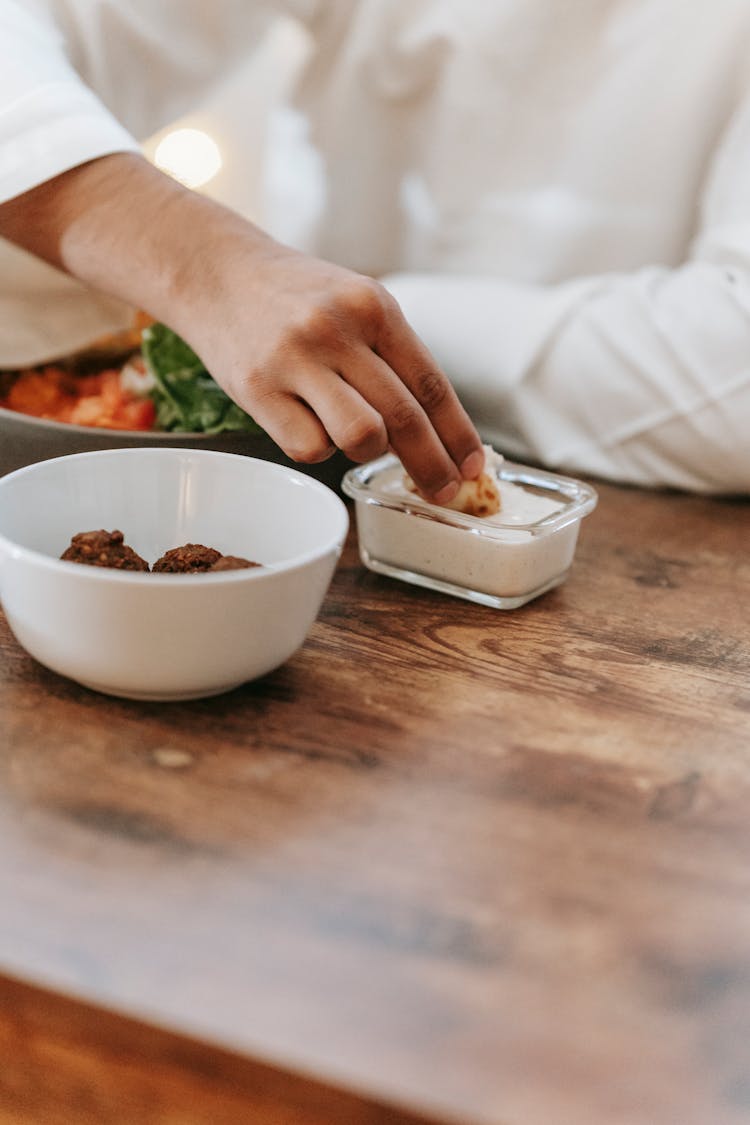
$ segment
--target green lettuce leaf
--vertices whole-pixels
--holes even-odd
[[[200,432],[212,434],[228,431],[262,432],[257,423],[230,398],[211,376],[200,359],[184,340],[165,325],[157,323],[145,329],[142,335],[142,354],[155,382],[151,395],[155,404],[159,429],[175,432]]]

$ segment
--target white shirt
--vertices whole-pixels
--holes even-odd
[[[297,9],[315,43],[297,91],[323,175],[302,243],[311,250],[386,279],[411,321],[448,372],[484,436],[509,453],[558,467],[639,483],[715,491],[750,491],[750,4],[741,0],[439,0],[313,0]],[[197,95],[256,38],[279,4],[70,0],[0,0],[0,42],[11,44],[23,63],[0,75],[0,199],[90,156],[130,145],[186,107],[185,94]],[[51,353],[49,324],[29,286],[20,301],[0,292],[2,322],[0,366]],[[44,125],[44,88],[67,125],[66,144],[51,127],[44,146],[35,145],[27,124],[30,102]],[[67,340],[62,312],[54,327],[59,352],[84,340]],[[80,85],[85,78],[131,135]],[[115,319],[109,306],[94,317],[104,331]],[[272,227],[282,237],[293,228],[274,212]],[[310,213],[310,184],[286,185],[308,195],[305,213]]]

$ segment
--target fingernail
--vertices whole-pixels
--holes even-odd
[[[459,492],[460,486],[459,482],[452,481],[435,494],[434,499],[438,505],[450,503],[456,496]]]
[[[460,468],[462,477],[466,480],[472,480],[479,476],[484,466],[484,452],[477,450],[467,456]]]

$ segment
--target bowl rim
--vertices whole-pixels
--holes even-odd
[[[128,571],[105,567],[83,566],[79,563],[54,557],[19,543],[0,532],[0,565],[4,555],[31,562],[43,568],[70,574],[76,573],[80,578],[95,581],[135,583],[146,585],[189,587],[246,581],[261,581],[273,575],[301,569],[333,552],[340,556],[350,524],[347,506],[333,490],[300,470],[259,458],[224,451],[197,449],[186,447],[138,447],[86,451],[64,455],[29,464],[0,477],[0,493],[11,481],[63,462],[102,458],[130,458],[141,456],[171,459],[180,454],[191,458],[229,460],[244,464],[250,462],[262,466],[273,474],[293,478],[299,485],[325,498],[337,516],[337,528],[321,545],[284,561],[270,565],[211,573],[180,574]]]

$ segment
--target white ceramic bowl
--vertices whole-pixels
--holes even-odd
[[[293,469],[240,455],[176,448],[102,450],[45,460],[0,478],[0,600],[13,633],[26,650],[42,664],[95,690],[136,699],[175,700],[218,694],[280,666],[301,646],[319,611],[349,528],[346,507],[328,487]],[[100,528],[121,530],[130,546],[151,564],[166,550],[192,541],[259,562],[262,568],[191,575],[121,571],[59,560],[74,533]]]

